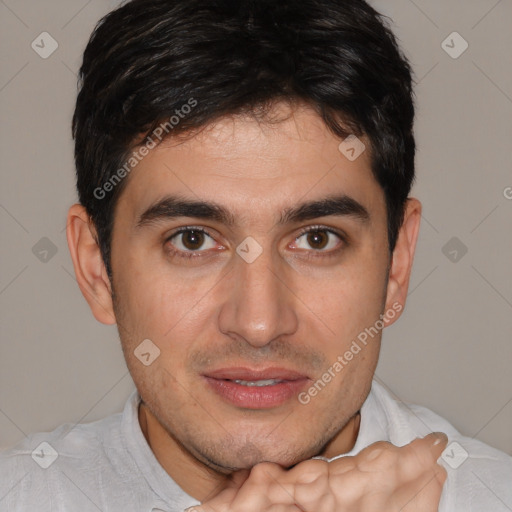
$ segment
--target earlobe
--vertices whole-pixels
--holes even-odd
[[[416,198],[408,198],[406,205],[403,223],[399,231],[398,239],[393,252],[391,264],[389,272],[386,303],[386,312],[390,309],[397,309],[397,303],[400,307],[400,313],[405,306],[416,245],[418,237],[421,218],[422,205]],[[400,315],[394,316],[393,320],[388,320],[386,325],[391,325]]]
[[[111,286],[96,238],[96,232],[93,224],[84,207],[79,204],[75,204],[69,208],[67,220],[66,236],[75,272],[76,279],[81,291],[88,303],[94,316],[99,322],[110,325],[115,324],[116,320],[113,309],[111,290]]]

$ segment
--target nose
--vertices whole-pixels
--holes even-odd
[[[236,339],[241,338],[247,343],[256,348],[262,348],[277,338],[295,333],[298,326],[298,318],[296,314],[296,299],[290,287],[290,272],[292,272],[277,255],[273,255],[271,249],[265,249],[253,262],[248,262],[237,254],[234,255],[234,267],[225,285],[225,299],[222,304],[219,315],[219,327],[222,333],[226,334]]]

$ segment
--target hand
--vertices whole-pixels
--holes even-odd
[[[253,467],[250,473],[246,470],[235,474],[232,483],[211,500],[189,510],[193,512],[390,512],[437,512],[443,486],[446,479],[446,470],[436,463],[447,443],[445,434],[431,434],[422,439],[417,439],[405,446],[400,448],[386,442],[378,442],[366,448],[356,456],[340,458],[330,463],[319,460],[302,461],[289,471],[274,463],[260,463]]]

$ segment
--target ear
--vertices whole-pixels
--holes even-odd
[[[111,325],[116,323],[112,301],[111,286],[97,241],[97,234],[92,221],[83,206],[75,203],[68,212],[66,233],[68,244],[74,267],[76,279],[81,291],[89,305],[94,316],[99,322]]]
[[[389,272],[386,302],[386,311],[393,310],[397,313],[391,318],[386,319],[386,325],[390,325],[398,319],[405,305],[409,284],[410,277],[420,225],[422,206],[420,202],[414,198],[409,198],[406,203],[403,223],[400,229],[395,247],[393,253]]]

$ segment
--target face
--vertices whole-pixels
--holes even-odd
[[[317,115],[305,107],[290,111],[282,104],[274,109],[284,119],[274,124],[260,123],[251,118],[225,118],[185,141],[169,140],[152,150],[133,170],[116,207],[112,244],[114,310],[128,367],[145,404],[167,433],[198,460],[219,470],[250,467],[263,460],[288,466],[319,453],[356,414],[367,395],[378,358],[381,330],[354,349],[353,343],[364,330],[374,326],[391,305],[386,297],[389,258],[384,194],[371,173],[369,149],[352,162],[338,150],[340,140],[331,134]],[[145,346],[145,364],[134,354],[145,339]]]

